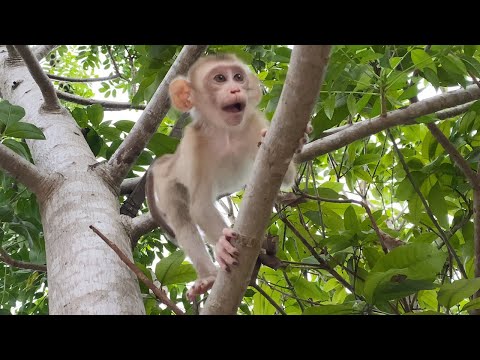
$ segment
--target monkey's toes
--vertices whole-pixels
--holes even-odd
[[[194,301],[195,297],[202,294],[206,293],[213,285],[216,277],[214,276],[210,276],[205,278],[197,279],[193,285],[187,292],[187,297],[190,301]]]

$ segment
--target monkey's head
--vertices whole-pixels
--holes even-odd
[[[211,55],[199,59],[190,69],[187,78],[178,77],[172,81],[169,88],[170,98],[173,106],[183,112],[192,110],[199,117],[219,127],[228,127],[240,125],[247,114],[253,110],[258,104],[262,95],[259,81],[255,75],[250,71],[248,67],[233,55]]]

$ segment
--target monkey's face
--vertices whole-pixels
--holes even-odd
[[[243,121],[247,107],[250,106],[247,92],[249,83],[249,78],[246,73],[245,68],[239,64],[233,63],[216,63],[213,67],[205,69],[205,74],[202,80],[202,87],[206,90],[200,93],[201,99],[195,99],[196,106],[200,112],[208,116],[208,118],[219,126],[237,126]]]

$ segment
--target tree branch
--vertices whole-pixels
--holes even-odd
[[[341,148],[355,141],[387,129],[396,125],[407,125],[416,124],[414,119],[422,116],[431,114],[449,108],[464,104],[480,98],[480,89],[475,85],[471,85],[465,89],[461,89],[445,93],[414,103],[403,109],[395,110],[387,113],[385,117],[381,116],[355,123],[336,133],[314,141],[308,144],[303,148],[302,152],[294,157],[295,162],[299,163],[314,159],[316,157]]]
[[[142,110],[147,107],[144,105],[134,105],[130,103],[124,102],[118,102],[105,100],[89,99],[83,98],[83,97],[71,94],[58,90],[56,92],[58,98],[66,101],[76,103],[82,105],[87,105],[100,104],[106,110],[112,111],[130,109]]]
[[[37,46],[32,49],[33,54],[38,61],[42,60],[44,58],[52,51],[58,47],[60,45],[39,45],[41,46]]]
[[[0,261],[1,261],[13,267],[24,269],[35,270],[35,271],[46,272],[48,268],[44,265],[31,263],[20,261],[13,259],[0,245]]]
[[[111,49],[110,45],[106,45],[109,56],[115,70],[115,72],[118,76],[119,77],[125,80],[127,80],[126,78],[122,76],[120,72],[117,64],[115,60],[112,52]]]
[[[133,178],[128,178],[123,180],[121,185],[120,188],[120,195],[125,195],[129,194],[134,190],[137,185],[142,179],[142,177],[137,177]]]
[[[131,235],[132,247],[135,247],[137,243],[139,238],[143,235],[159,227],[162,229],[167,240],[177,246],[179,245],[172,230],[166,223],[162,224],[157,224],[154,220],[149,212],[148,212],[132,219],[132,226]]]
[[[175,76],[186,73],[188,69],[205,50],[207,46],[203,45],[185,45],[182,50],[157,89],[144,111],[126,138],[112,156],[108,162],[108,167],[114,184],[119,185],[128,173],[147,144],[156,131],[170,107],[168,91],[168,86]]]
[[[112,80],[120,77],[118,74],[114,74],[109,76],[104,77],[92,78],[74,78],[61,76],[47,73],[47,75],[50,79],[55,80],[69,82],[79,82],[84,83],[95,82]]]
[[[428,128],[432,134],[454,161],[455,163],[460,169],[464,174],[474,189],[479,189],[480,187],[479,179],[477,175],[471,168],[469,164],[461,154],[457,150],[454,146],[438,127],[433,123],[426,124]]]
[[[457,263],[458,268],[463,277],[466,279],[467,275],[461,261],[450,243],[448,238],[444,231],[436,219],[420,189],[418,185],[413,178],[406,163],[402,153],[398,148],[392,135],[388,129],[387,134],[392,142],[393,147],[407,176],[415,191],[419,197],[422,203],[427,214],[437,229],[442,240],[446,245],[449,252],[454,258]]]
[[[26,186],[29,190],[38,195],[40,194],[49,178],[47,174],[38,169],[35,165],[31,163],[4,145],[0,143],[0,168],[3,169],[10,174],[13,178]]]
[[[21,56],[17,53],[17,52],[14,46],[12,45],[6,45],[7,50],[9,59],[10,58],[16,58]]]
[[[88,227],[97,234],[119,257],[135,274],[155,295],[158,299],[177,315],[184,315],[184,312],[176,306],[176,304],[172,302],[162,290],[155,286],[153,282],[145,276],[141,270],[131,261],[128,258],[117,246],[97,229],[92,225]]]
[[[54,86],[44,72],[41,66],[28,46],[29,45],[14,45],[17,51],[23,59],[31,75],[40,89],[42,93],[44,100],[44,104],[41,106],[47,111],[56,111],[62,108],[55,92]]]
[[[264,238],[263,234],[271,213],[274,201],[290,161],[298,144],[298,140],[304,135],[304,130],[309,120],[321,86],[329,57],[331,46],[311,46],[297,45],[293,49],[285,83],[271,126],[262,145],[256,157],[252,175],[243,198],[243,202],[233,230],[240,236],[233,242],[239,251],[239,265],[229,272],[220,270],[204,308],[201,314],[235,314],[247,287]]]
[[[266,298],[275,308],[279,313],[283,315],[287,315],[285,311],[280,307],[280,305],[275,302],[260,286],[256,284],[253,284],[249,286],[251,286],[258,292]]]

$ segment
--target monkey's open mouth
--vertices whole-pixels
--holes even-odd
[[[245,104],[243,103],[238,102],[224,107],[222,109],[227,112],[236,113],[243,111],[245,107]]]

